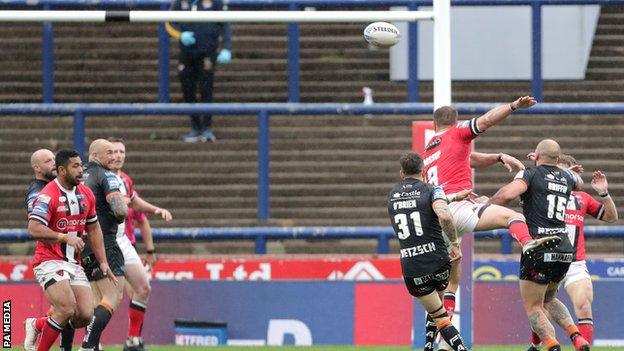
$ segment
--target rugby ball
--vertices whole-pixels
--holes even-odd
[[[364,37],[367,42],[376,46],[381,47],[389,47],[394,45],[399,42],[400,38],[400,33],[397,27],[390,23],[384,22],[375,22],[370,24],[365,28],[364,33]]]

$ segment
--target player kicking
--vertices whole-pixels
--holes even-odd
[[[117,235],[117,242],[124,256],[126,270],[125,276],[128,283],[126,287],[130,298],[128,335],[123,351],[144,351],[144,342],[141,336],[144,318],[151,290],[147,272],[136,250],[128,236],[129,233],[134,237],[134,233],[126,232],[126,223],[119,224]],[[125,146],[121,138],[108,138],[113,146],[114,161],[110,168],[120,179],[121,190],[128,200],[129,212],[134,211],[154,213],[169,222],[172,218],[171,213],[167,210],[155,206],[141,198],[135,190],[133,182],[129,175],[122,171],[125,161]],[[153,258],[154,252],[153,242],[151,236],[143,239],[147,245],[148,255]],[[126,222],[132,219],[127,216]]]
[[[103,274],[115,284],[116,280],[110,271],[105,255],[102,235],[95,209],[95,198],[90,189],[80,183],[83,173],[79,154],[72,150],[60,150],[54,158],[58,177],[44,186],[34,201],[29,216],[28,230],[33,239],[38,239],[33,264],[35,277],[44,290],[52,308],[49,316],[36,319],[31,317],[25,322],[26,332],[24,344],[25,350],[49,350],[66,324],[75,327],[84,327],[90,322],[93,312],[92,306],[93,296],[86,275],[80,264],[81,258],[80,254],[84,246],[82,238],[86,231],[88,240],[99,263],[99,268]],[[34,345],[39,333],[39,345]]]
[[[565,289],[574,307],[575,314],[577,318],[579,333],[591,344],[593,340],[594,329],[591,305],[593,300],[593,287],[585,260],[584,232],[583,230],[586,213],[605,222],[612,223],[618,220],[618,215],[616,206],[609,195],[607,177],[601,171],[597,171],[592,174],[591,186],[600,197],[600,202],[584,191],[573,191],[570,197],[566,211],[566,223],[568,230],[568,236],[575,249],[575,258],[561,284]],[[559,161],[559,166],[566,169],[580,165],[571,155],[562,155]],[[529,351],[538,351],[541,347],[541,341],[538,335],[533,332]]]
[[[424,174],[428,182],[442,187],[451,201],[455,200],[456,193],[466,189],[472,189],[472,168],[483,168],[501,162],[510,170],[512,166],[523,170],[523,164],[513,157],[503,154],[471,153],[471,142],[479,135],[508,117],[514,110],[529,108],[537,103],[534,97],[524,96],[511,103],[498,106],[481,116],[465,121],[457,122],[458,115],[456,110],[449,106],[440,107],[434,113],[433,119],[436,133],[431,139],[423,152]],[[511,235],[521,243],[523,252],[529,253],[545,246],[556,245],[561,238],[554,236],[547,236],[536,239],[531,238],[523,215],[501,206],[485,203],[478,203],[467,198],[467,200],[451,202],[449,206],[458,236],[477,231],[508,228]],[[459,285],[460,273],[460,263],[458,259],[452,264],[450,281],[444,300],[445,307],[452,316],[455,306],[455,293]],[[433,350],[434,335],[427,335],[426,351]],[[447,349],[446,345],[441,345],[440,349]]]
[[[399,240],[400,246],[402,272],[408,292],[418,299],[444,340],[455,350],[468,350],[456,328],[452,325],[448,314],[442,302],[442,295],[448,284],[451,266],[451,261],[459,260],[461,253],[447,198],[441,187],[425,183],[422,178],[423,162],[420,156],[414,153],[408,153],[400,158],[401,169],[400,174],[401,181],[393,188],[388,197],[388,211],[394,231]],[[450,253],[447,249],[442,231],[443,229],[451,242]]]
[[[502,188],[490,199],[491,203],[502,205],[518,197],[521,198],[522,206],[532,237],[538,238],[547,235],[557,235],[560,239],[558,246],[537,250],[530,253],[523,252],[520,265],[520,287],[521,297],[532,329],[540,338],[548,351],[560,351],[561,347],[555,336],[555,330],[549,321],[548,316],[567,332],[576,350],[589,351],[589,344],[580,334],[567,309],[556,297],[559,284],[567,273],[574,256],[574,249],[569,239],[565,220],[568,203],[572,191],[578,188],[582,181],[575,173],[557,167],[561,147],[553,140],[547,139],[540,142],[535,151],[535,166],[519,172],[513,181]]]

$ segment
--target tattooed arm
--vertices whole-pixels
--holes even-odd
[[[118,191],[114,191],[107,194],[106,199],[109,204],[112,211],[118,222],[118,223],[122,223],[127,216],[127,206],[122,193]]]
[[[432,208],[437,215],[442,229],[447,236],[451,243],[451,251],[449,255],[452,261],[457,260],[461,258],[461,251],[459,245],[456,229],[453,223],[453,219],[448,205],[446,201],[442,200],[435,200],[432,204]]]

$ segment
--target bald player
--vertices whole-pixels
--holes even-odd
[[[29,183],[29,187],[25,200],[28,215],[32,210],[32,205],[34,201],[43,187],[56,178],[55,156],[53,152],[47,149],[39,149],[31,155],[30,161],[34,174],[34,179]]]
[[[123,223],[127,215],[127,207],[118,177],[110,169],[114,161],[113,144],[105,139],[96,139],[89,146],[89,161],[84,168],[84,183],[94,192],[96,203],[96,210],[103,234],[106,255],[111,271],[118,279],[118,284],[114,284],[103,275],[89,245],[85,245],[83,253],[82,263],[96,299],[95,303],[94,318],[87,328],[87,332],[83,341],[81,350],[95,350],[98,346],[101,334],[110,320],[122,297],[124,285],[125,264],[123,254],[117,243],[116,238],[119,225]]]
[[[551,351],[560,351],[561,347],[555,336],[555,329],[548,319],[548,314],[561,327],[565,330],[572,341],[576,350],[589,351],[589,343],[582,337],[567,308],[555,297],[559,284],[565,276],[574,258],[574,248],[569,239],[565,220],[566,210],[571,192],[579,188],[582,181],[576,173],[559,168],[560,146],[555,140],[545,139],[538,144],[535,151],[535,166],[519,172],[513,181],[502,188],[489,200],[492,204],[503,205],[520,196],[523,209],[531,237],[537,239],[546,236],[557,235],[561,240],[556,246],[522,253],[520,268],[520,289],[522,301],[532,329],[541,339],[546,350]]]

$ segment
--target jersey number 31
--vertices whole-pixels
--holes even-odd
[[[394,216],[394,222],[398,225],[399,231],[398,229],[397,235],[399,239],[403,240],[407,238],[411,235],[410,230],[408,223],[408,219],[407,215],[403,213],[399,213]],[[413,223],[416,232],[415,235],[418,236],[422,236],[424,233],[422,229],[420,214],[419,212],[412,212],[409,216]]]

